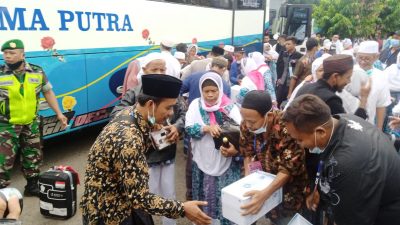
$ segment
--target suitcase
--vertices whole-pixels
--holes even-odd
[[[77,205],[77,184],[79,184],[79,178],[77,173],[70,167],[64,167],[60,166],[58,167],[54,167],[43,173],[39,175],[40,203],[40,210],[41,214],[45,216],[50,217],[61,219],[67,219],[71,217],[76,213]]]

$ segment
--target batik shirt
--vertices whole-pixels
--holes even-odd
[[[89,153],[88,164],[86,168],[84,186],[85,188],[81,203],[83,216],[89,220],[89,224],[97,224],[100,218],[107,224],[119,224],[132,214],[132,209],[141,209],[153,215],[160,215],[172,218],[176,218],[184,215],[183,203],[171,200],[167,200],[149,192],[148,181],[149,177],[145,154],[145,151],[150,144],[149,136],[150,126],[133,106],[124,110],[111,122],[105,127],[93,145]]]
[[[269,212],[268,216],[274,219],[291,216],[296,212],[301,211],[305,196],[305,191],[308,180],[305,164],[305,152],[288,133],[284,123],[281,120],[282,113],[279,111],[273,111],[273,121],[268,124],[266,133],[256,135],[248,130],[244,122],[241,125],[240,150],[244,157],[253,157],[261,162],[264,171],[276,175],[279,171],[290,176],[290,180],[283,186],[283,196],[282,203]],[[256,147],[256,151],[254,147],[254,142]]]

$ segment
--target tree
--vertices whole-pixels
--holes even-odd
[[[321,0],[319,5],[314,7],[314,11],[313,15],[316,25],[322,30],[320,31],[330,36],[334,34],[339,34],[346,37],[368,37],[375,36],[377,29],[383,20],[380,17],[384,8],[388,8],[387,3],[388,1],[392,1],[395,6],[398,0]],[[392,13],[391,9],[387,9],[388,13]]]
[[[385,34],[399,30],[400,30],[400,5],[398,1],[399,0],[386,0],[385,6],[381,12],[379,16],[379,23],[377,27],[377,29],[382,31],[383,34]]]

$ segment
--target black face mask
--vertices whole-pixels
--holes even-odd
[[[19,68],[23,62],[23,59],[22,61],[18,61],[18,62],[12,64],[10,63],[6,63],[9,68],[13,71]]]

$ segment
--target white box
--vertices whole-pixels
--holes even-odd
[[[296,213],[295,215],[288,224],[289,225],[313,225],[310,222],[300,215],[301,214]]]
[[[262,190],[266,188],[274,180],[276,176],[262,171],[257,171],[223,188],[221,192],[222,192],[221,200],[222,202],[222,213],[225,218],[239,225],[248,225],[253,223],[281,203],[282,199],[282,188],[279,189],[274,193],[271,196],[264,204],[260,210],[257,214],[253,215],[242,216],[241,213],[244,211],[239,208],[243,205],[251,201],[251,197],[243,197],[243,194],[249,191],[254,190]]]

